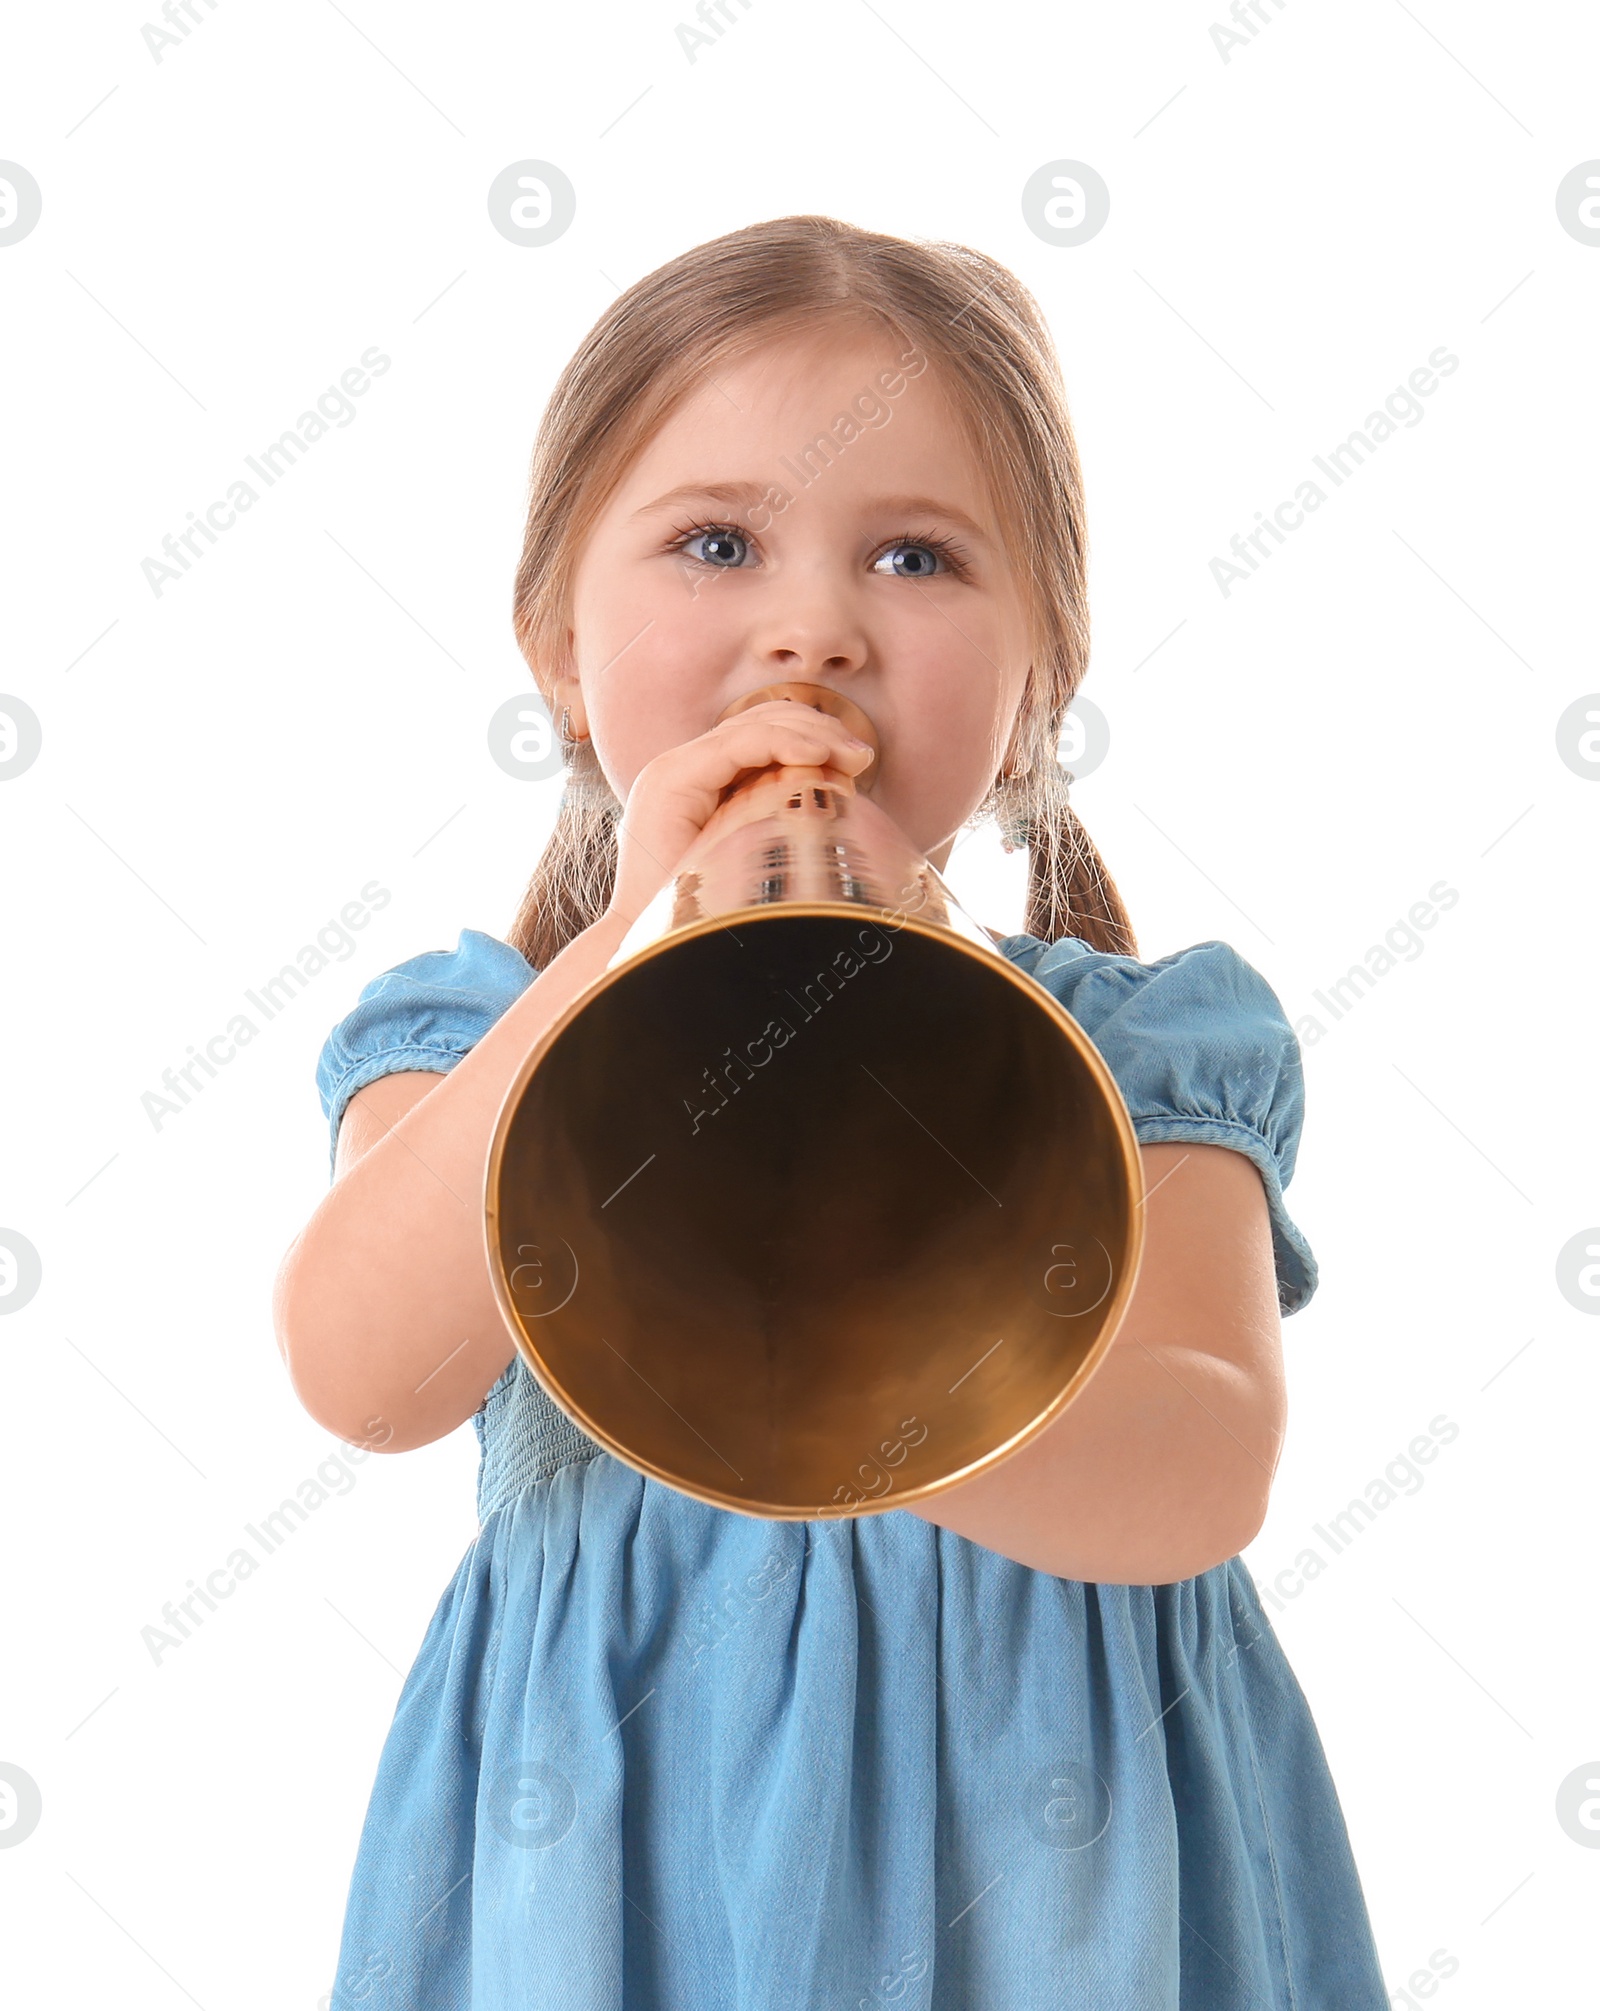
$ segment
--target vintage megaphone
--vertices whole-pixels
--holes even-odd
[[[519,1351],[549,1395],[598,1443],[637,1469],[707,1502],[765,1518],[856,1516],[924,1499],[998,1464],[1059,1416],[1107,1351],[1133,1290],[1143,1239],[1143,1169],[1127,1108],[1103,1058],[1072,1017],[959,907],[940,875],[869,797],[876,759],[856,784],[815,768],[766,768],[734,785],[658,896],[634,922],[604,973],[540,1036],[508,1090],[493,1133],[486,1182],[486,1238],[496,1292]],[[778,696],[832,710],[877,749],[861,708],[826,686],[785,682],[746,694],[723,714]]]

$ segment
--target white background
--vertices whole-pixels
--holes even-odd
[[[560,10],[197,0],[198,24],[156,63],[134,8],[21,9],[9,27],[0,147],[43,187],[42,222],[0,256],[7,477],[0,492],[9,638],[0,683],[41,717],[41,758],[1,790],[7,968],[0,1221],[40,1249],[43,1286],[0,1327],[6,1615],[0,1756],[39,1782],[43,1820],[0,1864],[14,2001],[313,2011],[328,1990],[359,1823],[402,1676],[474,1528],[472,1427],[403,1459],[372,1459],[184,1645],[155,1665],[140,1635],[334,1447],[297,1405],[273,1342],[268,1295],[280,1255],[327,1187],[327,1137],[312,1077],[319,1046],[369,977],[472,926],[503,935],[555,811],[557,784],[512,780],[487,757],[488,716],[528,682],[508,621],[529,450],[554,375],[614,291],[693,243],[761,217],[804,211],[983,247],[1036,291],[1060,343],[1090,498],[1095,651],[1086,693],[1110,720],[1111,752],[1075,797],[1131,908],[1145,959],[1221,936],[1261,969],[1295,1018],[1442,878],[1460,901],[1305,1057],[1309,1113],[1290,1203],[1322,1262],[1321,1293],[1285,1327],[1292,1433],[1252,1568],[1264,1586],[1436,1416],[1460,1432],[1405,1495],[1274,1615],[1330,1752],[1391,1987],[1446,1949],[1450,2011],[1581,2000],[1600,1859],[1557,1824],[1558,1785],[1596,1756],[1591,1512],[1599,1327],[1556,1290],[1556,1252],[1600,1217],[1593,1162],[1594,838],[1600,783],[1558,759],[1556,720],[1600,681],[1592,631],[1597,251],[1559,226],[1556,185],[1600,148],[1593,101],[1600,25],[1585,9],[1291,0],[1224,62],[1206,4],[972,11],[941,0],[758,0],[691,64],[674,33],[688,0]],[[154,1129],[140,1100],[373,878],[393,894],[373,925],[180,1114]],[[373,344],[393,363],[337,429],[159,597],[139,568]],[[1460,368],[1255,574],[1224,597],[1208,567],[1442,344]],[[488,183],[524,158],[557,162],[578,190],[575,224],[546,248],[516,247],[489,226]],[[1058,158],[1091,162],[1112,191],[1108,226],[1077,249],[1043,243],[1023,222],[1023,182]],[[961,842],[950,877],[983,920],[1020,927],[1023,869],[985,828]]]

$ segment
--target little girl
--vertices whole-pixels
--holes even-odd
[[[317,1074],[334,1148],[332,1188],[284,1261],[275,1304],[281,1346],[307,1411],[342,1437],[399,1452],[475,1420],[480,1529],[434,1613],[385,1744],[349,1890],[333,2011],[1055,2011],[1382,2011],[1386,1999],[1346,1831],[1311,1717],[1237,1554],[1261,1527],[1284,1424],[1279,1322],[1315,1290],[1315,1261],[1283,1203],[1303,1120],[1299,1051],[1273,991],[1229,945],[1209,940],[1147,964],[1055,762],[1064,713],[1086,670],[1085,525],[1077,455],[1049,333],[1017,279],[981,254],[793,216],[706,243],[639,281],[600,318],[557,383],[538,439],[515,603],[515,634],[560,731],[569,770],[558,821],[506,942],[472,929],[370,982],[327,1040]],[[836,717],[772,698],[713,725],[739,696],[787,679],[831,686],[864,709],[881,741],[873,799],[940,870],[959,832],[987,813],[1031,855],[1027,930],[995,945],[1070,1011],[1109,1063],[1145,1161],[1145,1254],[1128,1312],[1094,1378],[1051,1426],[994,1468],[909,1507],[836,1520],[766,1521],[701,1502],[609,1455],[552,1403],[515,1349],[495,1297],[482,1238],[486,1156],[500,1101],[533,1042],[596,977],[736,778],[778,763],[813,766],[843,785],[871,759]]]

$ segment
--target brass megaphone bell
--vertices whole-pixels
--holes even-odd
[[[867,795],[818,768],[772,767],[735,781],[666,886],[630,927],[607,968],[538,1039],[508,1089],[493,1133],[486,1180],[486,1241],[495,1290],[519,1351],[550,1397],[590,1436],[637,1470],[720,1507],[781,1520],[849,1516],[917,1502],[990,1468],[1045,1429],[1085,1383],[1110,1345],[1133,1289],[1142,1245],[1142,1168],[1130,1118],[1108,1066],[1072,1017],[958,906],[940,875]],[[831,688],[791,681],[746,694],[721,717],[773,696],[834,711],[876,748],[866,715]]]

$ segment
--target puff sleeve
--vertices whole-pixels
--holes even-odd
[[[1047,944],[1031,935],[1002,938],[1001,951],[1043,985],[1094,1041],[1122,1090],[1140,1144],[1181,1141],[1225,1146],[1243,1152],[1260,1170],[1268,1202],[1281,1313],[1292,1314],[1307,1303],[1317,1286],[1317,1261],[1283,1201],[1295,1165],[1305,1105],[1299,1043],[1271,986],[1244,958],[1223,941],[1205,941],[1148,964],[1127,956],[1096,951],[1072,936]]]
[[[353,1009],[334,1027],[323,1046],[316,1068],[317,1085],[330,1129],[330,1179],[333,1171],[339,1125],[348,1101],[358,1090],[385,1074],[409,1070],[450,1071],[532,982],[537,973],[518,951],[491,935],[463,928],[454,951],[429,951],[413,957],[364,984]]]

